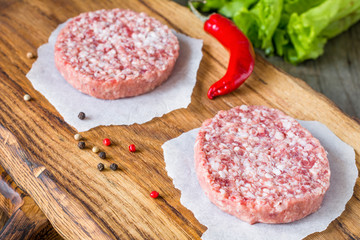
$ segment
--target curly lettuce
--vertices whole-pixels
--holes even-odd
[[[211,12],[216,11],[225,16],[231,18],[235,23],[248,37],[252,42],[255,47],[263,49],[267,55],[274,54],[282,56],[288,61],[294,64],[302,62],[309,59],[316,59],[323,53],[326,42],[330,39],[338,35],[360,20],[360,0],[216,0],[206,0],[206,4],[200,4],[199,9],[206,12]]]

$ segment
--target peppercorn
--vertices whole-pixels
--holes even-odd
[[[106,157],[106,153],[104,152],[100,152],[99,155],[100,158],[105,159]]]
[[[85,147],[85,142],[81,141],[78,143],[78,147],[81,149],[84,149]]]
[[[114,171],[118,169],[118,165],[114,163],[113,162],[110,166],[110,169]]]
[[[29,59],[31,59],[35,57],[35,55],[31,52],[27,52],[26,57]]]
[[[94,153],[98,153],[100,149],[96,146],[95,145],[92,149],[92,150]]]
[[[25,101],[27,101],[31,100],[31,96],[29,94],[25,94],[24,97],[23,97]]]
[[[97,167],[99,171],[103,171],[104,169],[104,164],[103,163],[99,163],[97,166]]]
[[[78,115],[78,117],[80,120],[84,120],[86,116],[84,112],[80,112]]]
[[[136,148],[134,144],[130,144],[132,145],[129,145],[129,151],[131,152],[135,152],[136,150]]]
[[[155,198],[156,198],[160,195],[159,194],[157,191],[153,191],[150,193],[150,197]]]
[[[74,135],[74,139],[78,141],[82,139],[82,136],[81,135],[77,133],[77,134]]]
[[[106,138],[104,140],[103,138],[103,143],[105,146],[109,146],[111,143],[110,139]]]

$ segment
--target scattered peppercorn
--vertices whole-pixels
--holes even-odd
[[[92,149],[92,150],[94,153],[98,153],[100,149],[96,146],[95,145]]]
[[[84,112],[80,112],[78,115],[78,117],[80,120],[84,120],[86,116]]]
[[[97,166],[97,167],[99,171],[103,171],[104,169],[104,164],[103,163],[99,163]]]
[[[74,135],[74,139],[78,141],[82,139],[82,136],[81,135],[77,133],[77,134]]]
[[[160,195],[159,194],[157,191],[153,191],[150,193],[150,197],[155,198],[156,198]]]
[[[35,55],[31,52],[27,52],[26,57],[29,59],[31,59],[35,57]]]
[[[110,169],[114,171],[118,169],[118,165],[114,163],[113,162],[110,166]]]
[[[104,140],[103,138],[103,143],[105,146],[109,146],[111,143],[110,139],[106,138]]]
[[[29,94],[25,94],[24,97],[23,97],[25,101],[27,101],[31,100],[31,96]]]
[[[106,153],[104,152],[100,152],[99,155],[100,158],[105,159],[106,157]]]
[[[80,149],[84,149],[85,147],[85,142],[82,141],[78,143],[78,146]]]
[[[129,151],[131,152],[135,152],[136,150],[136,148],[134,144],[130,144],[132,145],[129,145]]]

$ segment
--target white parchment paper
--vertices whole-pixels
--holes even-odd
[[[27,77],[32,83],[35,89],[45,96],[48,100],[59,112],[63,117],[65,121],[74,127],[79,131],[85,131],[100,125],[130,125],[136,123],[140,124],[149,121],[155,117],[159,117],[176,109],[185,108],[190,104],[192,91],[195,85],[197,72],[202,56],[202,40],[191,38],[185,35],[174,32],[178,38],[180,45],[180,53],[172,74],[166,82],[152,92],[142,95],[130,98],[115,100],[102,100],[83,94],[71,86],[61,75],[56,68],[54,58],[54,48],[57,37],[60,31],[66,24],[62,23],[52,33],[47,44],[40,46],[38,50],[38,58],[27,75]],[[85,120],[79,120],[77,116],[79,112],[84,112],[87,117]]]
[[[163,146],[166,169],[174,184],[181,192],[181,196],[180,200],[183,205],[193,212],[198,221],[209,229],[203,234],[202,239],[214,239],[218,240],[223,239],[230,240],[234,239],[251,240],[284,240],[301,239],[312,233],[325,230],[329,224],[343,212],[346,204],[353,195],[353,189],[358,175],[358,171],[355,162],[355,156],[354,149],[342,141],[336,136],[324,125],[318,122],[310,121],[299,121],[301,125],[308,129],[314,137],[318,138],[328,153],[331,172],[330,187],[326,194],[321,208],[316,212],[308,216],[301,220],[287,224],[257,224],[251,225],[223,212],[210,202],[203,192],[198,182],[194,165],[194,146],[196,137],[199,129],[192,130],[164,143]]]

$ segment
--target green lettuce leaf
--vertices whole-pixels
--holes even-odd
[[[206,0],[205,3],[200,3],[194,2],[193,5],[201,11],[204,12],[208,12],[215,11],[221,8],[221,7],[229,1],[226,0]]]
[[[360,0],[206,0],[206,4],[198,4],[198,9],[204,12],[209,12],[216,11],[227,17],[232,18],[235,23],[251,41],[256,48],[260,48],[264,50],[266,54],[271,54],[275,53],[283,57],[288,61],[294,64],[310,59],[316,59],[323,53],[325,45],[328,39],[336,36],[360,20]]]
[[[348,21],[355,21],[356,19],[344,19],[344,16],[348,16],[357,9],[360,8],[360,1],[355,2],[355,0],[327,0],[319,5],[299,15],[296,12],[291,14],[287,27],[287,31],[290,39],[295,51],[288,51],[285,56],[288,61],[295,64],[308,59],[315,59],[320,56],[323,52],[324,45],[326,44],[328,37],[326,36],[334,36],[348,27],[349,23]],[[341,27],[338,26],[342,23],[346,24]],[[343,19],[344,23],[339,21]],[[334,28],[336,25],[336,32]]]
[[[229,18],[232,18],[236,13],[238,10],[243,8],[248,9],[254,4],[258,2],[258,0],[233,0],[226,3],[219,9],[219,13]]]
[[[260,24],[261,26],[260,20],[257,15],[251,12],[247,9],[243,8],[234,15],[233,19],[235,23],[241,30],[250,40],[252,43],[254,47],[259,48],[261,47],[262,41],[259,37],[259,32]]]
[[[289,44],[289,39],[287,34],[285,30],[281,29],[276,29],[273,37],[273,41],[275,46],[276,52],[279,56],[283,56],[287,45]]]
[[[274,49],[272,41],[272,37],[280,21],[283,3],[283,0],[259,0],[254,6],[251,10],[244,8],[240,9],[234,16],[233,19],[236,25],[246,34],[256,47],[264,49],[266,54],[270,54],[274,52]]]
[[[352,25],[360,20],[360,1],[358,0],[352,0],[348,1],[342,1],[340,10],[337,14],[333,20],[320,34],[322,36],[328,38],[332,38],[347,30]]]
[[[295,12],[296,13],[300,14],[307,11],[312,8],[317,6],[325,1],[326,0],[284,0],[284,9],[283,7],[284,13],[288,13],[291,14]]]
[[[336,36],[345,31],[352,26],[352,25],[360,20],[360,8],[355,11],[351,13],[351,14],[340,19],[331,23],[322,31],[320,35],[327,38],[332,38]]]

